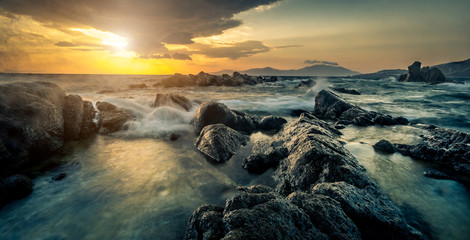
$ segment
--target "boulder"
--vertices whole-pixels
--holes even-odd
[[[223,163],[229,160],[241,146],[246,144],[250,137],[245,136],[238,132],[222,124],[213,124],[207,126],[203,128],[199,136],[196,141],[195,145],[199,151],[205,155],[210,160],[217,163]]]
[[[65,140],[76,140],[80,138],[81,129],[84,113],[84,103],[82,99],[79,95],[69,95],[65,97],[64,102],[63,108],[64,128]]]
[[[83,104],[83,115],[80,133],[80,138],[86,138],[95,134],[98,132],[98,119],[96,118],[97,112],[94,107],[92,103],[89,101],[84,101]]]
[[[26,197],[32,193],[33,189],[33,184],[31,180],[27,177],[23,175],[14,175],[3,179],[0,183],[0,207],[14,200],[20,199]]]
[[[388,153],[391,154],[396,152],[396,149],[394,145],[390,142],[386,140],[380,140],[380,141],[374,144],[373,146],[374,150],[379,151],[384,153]]]
[[[203,128],[208,125],[219,123],[223,124],[238,131],[251,131],[257,128],[258,122],[256,118],[247,115],[241,112],[237,111],[233,111],[228,108],[225,104],[214,102],[203,102],[199,107],[192,121],[195,128],[195,133],[198,135]]]
[[[205,239],[209,240],[213,240],[222,239],[224,235],[224,224],[222,220],[224,208],[222,206],[212,205],[205,205],[198,208],[191,216],[189,220],[188,225],[184,239],[191,240]]]
[[[64,126],[63,109],[65,92],[56,85],[51,83],[41,82],[18,82],[0,85],[0,176],[6,174],[15,172],[14,169],[27,167],[28,164],[38,164],[44,155],[47,155],[63,146],[64,140]],[[34,156],[34,158],[29,158],[29,156]]]
[[[428,128],[428,134],[423,135],[421,141],[418,143],[413,145],[399,144],[395,144],[397,151],[407,156],[420,160],[434,162],[439,164],[444,167],[452,170],[460,174],[470,177],[470,134],[460,132],[452,130],[433,127]]]
[[[434,68],[426,67],[421,68],[421,62],[417,61],[416,60],[413,64],[408,67],[408,73],[404,74],[399,77],[398,81],[411,82],[424,82],[430,84],[437,84],[447,82],[453,82],[450,80],[446,79],[446,78],[442,72],[437,68],[433,67]]]
[[[244,159],[241,166],[247,170],[251,173],[261,174],[270,168],[273,168],[278,166],[281,160],[285,158],[288,154],[287,149],[283,147],[278,147],[279,143],[273,142],[259,141],[255,143],[253,149],[253,153],[249,156]]]
[[[261,119],[259,122],[258,129],[267,131],[270,130],[279,131],[286,122],[287,124],[287,122],[284,118],[280,117],[275,117],[271,115],[272,116],[266,116],[262,118]]]
[[[97,107],[100,111],[99,129],[97,133],[104,135],[112,133],[121,130],[126,122],[133,118],[123,110],[118,108],[114,105],[110,103],[104,102],[97,102]]]
[[[181,108],[187,111],[188,111],[192,108],[192,104],[190,100],[185,97],[181,95],[172,93],[168,94],[162,93],[156,93],[156,98],[152,106],[154,108],[162,106],[169,106],[177,108]]]
[[[347,89],[343,87],[331,87],[331,89],[337,92],[342,93],[354,95],[361,95],[357,90],[353,89]]]
[[[407,82],[410,81],[420,81],[421,79],[421,62],[417,61],[415,61],[412,65],[408,66],[408,72],[406,80]]]

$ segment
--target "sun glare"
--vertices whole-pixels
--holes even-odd
[[[113,47],[120,50],[123,50],[128,44],[127,38],[125,38],[110,32],[106,32],[94,29],[89,29],[71,28],[72,31],[76,31],[81,32],[87,35],[92,37],[101,39],[101,44]]]

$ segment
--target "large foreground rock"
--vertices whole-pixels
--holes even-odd
[[[404,125],[408,124],[408,120],[403,117],[395,117],[371,111],[367,111],[357,106],[347,102],[337,95],[330,91],[322,90],[316,95],[314,113],[318,118],[329,120],[341,120],[342,123],[354,124],[358,126],[368,126],[376,124],[379,125],[395,125],[400,124]]]
[[[64,144],[64,119],[62,113],[64,102],[65,92],[56,85],[51,83],[41,82],[28,83],[26,82],[13,83],[0,85],[0,176],[9,172],[11,173],[14,169],[24,167],[29,164],[33,164],[43,156],[59,149]],[[29,156],[35,156],[31,159]]]
[[[274,137],[271,143],[259,144],[260,148],[272,152],[276,149],[283,149],[287,154],[280,156],[278,169],[273,173],[278,185],[275,189],[262,186],[254,186],[247,188],[241,188],[239,193],[226,201],[225,206],[204,206],[194,212],[189,221],[185,239],[346,239],[426,239],[423,235],[408,225],[397,206],[386,196],[382,194],[376,183],[367,176],[365,170],[337,139],[339,133],[331,126],[312,115],[303,113],[299,119],[288,124]],[[255,149],[255,155],[267,153]]]
[[[64,122],[65,140],[75,140],[79,139],[80,135],[81,129],[84,113],[84,103],[82,99],[79,95],[69,95],[64,98],[63,112]]]
[[[416,159],[433,162],[437,163],[444,167],[455,171],[468,177],[470,177],[470,134],[460,132],[453,130],[431,127],[430,126],[428,134],[422,136],[421,142],[415,145],[395,144],[398,151],[404,155],[410,156]]]
[[[248,136],[245,136],[238,132],[222,124],[212,124],[204,127],[196,141],[195,145],[201,153],[202,153],[206,156],[213,162],[222,163],[228,161],[242,145],[244,145],[248,142],[249,138]]]
[[[425,67],[421,68],[421,62],[417,61],[415,61],[412,65],[408,66],[408,72],[407,74],[403,74],[399,77],[398,81],[411,82],[424,82],[430,84],[437,84],[447,82],[453,82],[449,80],[448,80],[439,69],[434,67],[430,68],[431,67]]]
[[[192,108],[192,104],[190,100],[185,97],[181,95],[172,93],[168,94],[162,93],[156,93],[156,98],[152,106],[152,107],[169,106],[171,107],[185,109],[183,110],[188,111]]]

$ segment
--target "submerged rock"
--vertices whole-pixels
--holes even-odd
[[[31,164],[39,164],[43,156],[47,155],[57,150],[64,145],[64,126],[63,109],[65,92],[56,85],[51,83],[41,82],[17,82],[0,85],[0,176],[14,173],[16,169],[24,168]],[[34,159],[29,157],[34,155]]]
[[[181,95],[172,93],[168,94],[161,93],[157,93],[156,98],[152,106],[152,107],[169,106],[179,108],[181,108],[187,111],[188,111],[192,108],[192,104],[190,100],[185,97]]]
[[[199,136],[196,140],[195,146],[197,147],[199,151],[209,158],[212,162],[223,163],[229,160],[241,146],[246,144],[250,137],[245,136],[238,132],[222,124],[213,124],[207,126],[203,128]]]
[[[121,130],[126,122],[133,118],[128,114],[114,105],[110,103],[104,102],[97,102],[97,107],[100,111],[99,129],[97,133],[104,135],[112,133]]]
[[[453,180],[454,178],[440,171],[434,170],[428,170],[423,173],[424,176],[431,178],[438,179],[449,180]]]
[[[354,95],[361,95],[357,90],[353,89],[348,89],[341,87],[331,87],[331,89],[337,92],[349,94]]]
[[[391,154],[396,152],[396,149],[394,145],[390,142],[386,140],[380,140],[380,141],[373,145],[374,150],[382,152]]]
[[[230,110],[225,104],[214,102],[203,102],[199,107],[192,121],[193,125],[194,125],[196,134],[199,134],[200,132],[205,126],[213,124],[220,123],[238,131],[251,131],[257,128],[258,123],[256,117],[251,117],[241,112],[235,111]]]
[[[453,170],[468,177],[470,176],[470,134],[460,132],[453,130],[432,127],[428,129],[430,134],[423,135],[420,143],[414,145],[398,144],[394,144],[398,152],[416,159],[438,163],[440,165]]]

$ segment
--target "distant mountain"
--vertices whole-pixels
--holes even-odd
[[[463,77],[470,78],[470,58],[468,59],[463,61],[453,62],[437,65],[436,65],[432,67],[437,67],[446,77],[463,78]]]
[[[243,71],[237,71],[243,74],[258,76],[349,76],[359,74],[359,73],[340,66],[323,65],[316,65],[305,67],[300,69],[282,70],[277,69],[269,67],[261,68],[256,68]],[[225,70],[213,73],[217,75],[224,74],[232,74],[236,70]]]

